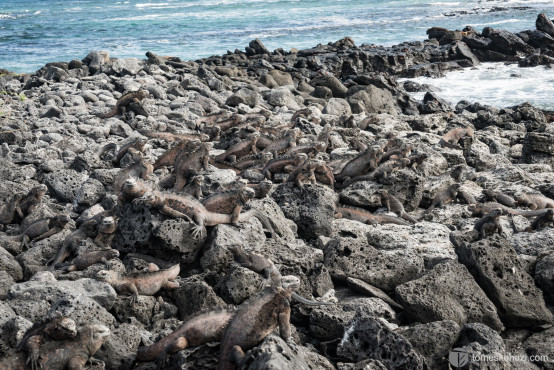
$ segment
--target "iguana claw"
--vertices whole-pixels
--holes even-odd
[[[191,227],[192,233],[193,238],[198,239],[203,239],[206,235],[207,232],[205,227],[204,226],[196,225],[196,224]]]

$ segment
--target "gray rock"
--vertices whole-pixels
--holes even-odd
[[[85,295],[72,292],[64,295],[55,301],[53,302],[48,314],[52,314],[56,311],[61,312],[63,316],[68,317],[74,320],[78,326],[90,324],[103,324],[111,328],[117,320],[103,307],[96,301]]]
[[[282,369],[315,370],[324,369],[333,370],[334,366],[324,357],[314,352],[303,346],[298,346],[292,350],[281,337],[274,335],[268,335],[261,344],[250,351],[241,363],[240,368],[252,370],[265,369]]]
[[[299,105],[294,99],[293,95],[286,87],[281,89],[274,89],[269,92],[266,96],[267,102],[273,106],[278,107],[285,106],[292,110],[296,110],[300,109]]]
[[[456,249],[460,262],[465,264],[477,282],[498,308],[499,313],[506,327],[522,327],[552,323],[553,319],[552,315],[547,309],[544,302],[542,291],[536,287],[532,277],[526,273],[517,259],[517,255],[509,241],[502,237],[495,235],[489,238],[471,244],[463,243]]]
[[[313,239],[321,235],[330,236],[332,229],[332,222],[334,218],[335,204],[335,194],[330,188],[320,185],[305,185],[303,189],[298,188],[294,183],[286,183],[278,186],[272,196],[279,205],[286,217],[294,221],[298,227],[298,234],[302,237],[308,239]]]
[[[443,356],[447,356],[450,350],[460,334],[461,329],[456,322],[449,320],[445,320],[405,327],[399,328],[398,333],[407,338],[412,345],[415,351],[424,356],[430,368],[444,368],[447,364]]]
[[[262,286],[262,277],[257,273],[243,267],[237,267],[229,272],[219,283],[219,291],[222,298],[227,302],[238,305],[260,290]]]
[[[336,116],[349,115],[353,113],[349,104],[345,99],[339,98],[330,98],[322,111],[323,114],[327,114]]]
[[[348,277],[353,277],[386,291],[391,291],[398,285],[414,279],[423,271],[423,259],[413,252],[400,250],[388,251],[380,251],[369,245],[367,241],[348,237],[335,237],[330,240],[325,249],[325,264],[333,278],[344,280]]]
[[[3,270],[0,270],[0,300],[6,300],[9,289],[15,282],[12,276],[7,272]]]
[[[16,314],[13,309],[12,309],[8,303],[1,301],[0,302],[0,327],[1,327],[7,322],[11,319],[16,316]]]
[[[493,303],[487,297],[477,284],[464,266],[455,262],[445,262],[437,265],[429,273],[418,279],[410,281],[397,287],[396,292],[399,302],[404,306],[405,312],[413,320],[425,323],[444,320],[453,320],[461,326],[468,322],[482,322],[498,330],[503,328]]]
[[[469,363],[468,369],[474,370],[486,368],[491,370],[512,369],[518,369],[518,362],[513,363],[508,360],[508,354],[505,350],[505,346],[502,338],[497,332],[485,325],[480,323],[471,323],[465,325],[462,329],[459,337],[454,347],[453,351],[457,351],[468,354]],[[498,360],[486,361],[486,356],[496,357]],[[451,352],[449,357],[455,355]]]
[[[552,328],[531,335],[523,344],[529,356],[534,356],[534,363],[542,369],[550,370],[554,369],[554,328]]]
[[[388,90],[382,89],[372,85],[367,86],[355,86],[349,89],[347,96],[347,100],[351,107],[353,113],[387,113],[395,116],[397,115],[397,111],[392,94]]]
[[[371,359],[378,360],[388,368],[419,369],[424,369],[424,358],[416,352],[408,340],[401,335],[391,330],[384,319],[376,319],[366,314],[363,309],[360,309],[345,330],[345,334],[338,346],[337,351],[337,355],[347,360],[355,362],[367,359]]]
[[[123,323],[120,326],[112,330],[109,338],[95,354],[94,357],[99,360],[104,361],[106,369],[126,369],[131,368],[139,345],[140,345],[141,341],[140,329],[133,324]]]
[[[290,74],[286,72],[280,71],[276,69],[275,69],[268,72],[268,76],[269,74],[274,80],[280,86],[294,85],[294,82]]]
[[[322,75],[315,78],[311,80],[309,84],[314,87],[323,86],[328,88],[333,92],[333,97],[338,98],[342,98],[346,97],[346,94],[348,90],[335,76]]]
[[[180,287],[174,292],[175,302],[179,310],[180,316],[182,320],[202,310],[225,306],[225,302],[215,294],[214,290],[205,282],[193,277],[192,278],[184,279]]]
[[[86,173],[79,173],[74,170],[63,170],[50,173],[45,176],[45,183],[48,187],[50,193],[55,197],[61,201],[70,203],[73,202],[82,184],[87,180],[88,176]]]
[[[160,225],[152,230],[152,236],[155,237],[154,243],[159,250],[160,254],[165,254],[163,250],[174,251],[180,255],[180,259],[182,263],[192,263],[197,257],[202,247],[205,240],[204,238],[196,239],[192,237],[192,225],[190,222],[180,219],[169,219],[163,221]]]
[[[258,103],[258,94],[254,91],[247,88],[242,88],[236,92],[227,99],[225,103],[227,105],[234,107],[238,106],[239,104],[243,104],[247,105],[253,109]]]
[[[337,362],[337,370],[387,370],[387,367],[381,362],[377,360],[370,359],[366,360],[360,361],[354,364],[352,363],[347,363]]]
[[[271,54],[269,51],[260,40],[256,38],[249,43],[249,50],[247,47],[247,55],[252,55],[265,54],[269,55]]]
[[[375,297],[379,298],[388,304],[392,307],[398,309],[402,309],[404,308],[391,298],[384,292],[380,289],[369,284],[361,280],[352,277],[348,277],[347,280],[348,287],[355,291],[360,293],[371,297]]]
[[[102,198],[106,195],[106,191],[103,184],[98,180],[89,178],[83,183],[77,192],[74,199],[74,203],[77,207],[76,208],[80,210],[84,210],[92,206],[101,201]]]
[[[18,281],[23,279],[23,271],[21,266],[18,262],[15,257],[6,250],[0,246],[0,271],[4,271],[4,272],[8,273],[13,280]]]
[[[151,296],[139,295],[135,304],[131,304],[131,297],[125,296],[119,296],[115,302],[112,311],[119,322],[127,322],[129,318],[133,317],[143,324],[148,325],[153,315],[154,307],[156,303],[156,298]]]
[[[10,288],[8,294],[10,300],[17,299],[53,302],[63,296],[70,293],[90,298],[97,302],[103,307],[107,309],[111,309],[117,296],[116,292],[109,284],[92,279],[82,279],[74,281],[63,280],[57,281],[50,272],[43,271],[37,274],[39,279],[27,281],[15,284]]]
[[[542,290],[546,298],[554,302],[554,253],[547,255],[537,261],[535,267],[535,280],[537,284]]]

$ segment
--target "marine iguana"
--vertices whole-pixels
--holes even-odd
[[[441,207],[449,203],[457,198],[459,188],[462,184],[456,183],[449,186],[448,188],[437,193],[428,209],[418,218],[418,221],[422,219],[425,215],[429,214],[432,210],[438,207]]]
[[[20,208],[20,201],[25,197],[25,193],[16,193],[4,204],[0,208],[0,226],[10,224],[14,221],[16,214],[23,220],[24,216]]]
[[[311,182],[314,186],[316,183],[316,172],[322,176],[321,180],[332,188],[334,188],[334,177],[331,170],[326,166],[323,160],[308,159],[298,166],[293,172],[292,171],[286,181],[287,182],[294,182],[299,188],[303,188],[303,182]]]
[[[387,190],[384,189],[380,191],[381,197],[385,204],[389,212],[392,212],[396,214],[400,217],[413,223],[417,223],[417,220],[416,220],[406,212],[401,202],[395,197],[393,195],[389,194]]]
[[[57,264],[64,262],[67,257],[71,254],[75,252],[77,248],[85,239],[94,237],[97,233],[97,223],[95,220],[91,220],[84,223],[76,230],[66,237],[62,243],[55,257],[46,263],[50,263],[48,270],[52,270],[56,268]]]
[[[289,149],[295,147],[297,143],[298,138],[301,136],[302,132],[299,128],[295,128],[287,131],[283,136],[283,137],[274,141],[263,149],[262,153],[266,153],[269,152],[273,154],[274,158],[277,158],[279,154],[283,153]]]
[[[342,180],[362,175],[377,167],[377,164],[381,155],[382,155],[382,151],[380,146],[375,145],[369,148],[352,159],[346,163],[346,164],[338,174],[335,174],[335,180]]]
[[[108,112],[102,114],[98,114],[97,117],[104,119],[114,117],[116,114],[121,113],[123,114],[129,109],[132,102],[139,102],[145,98],[149,95],[148,91],[143,89],[139,89],[138,91],[130,92],[120,97],[117,101],[115,106]]]
[[[257,184],[248,184],[248,188],[249,187],[255,190],[255,198],[260,199],[264,198],[268,195],[271,190],[273,186],[272,182],[266,179],[263,180],[263,181]]]
[[[192,346],[199,346],[204,344],[221,340],[225,328],[234,314],[236,309],[234,308],[223,308],[215,310],[201,312],[187,319],[187,321],[170,334],[166,336],[149,346],[137,348],[136,360],[141,361],[152,361],[157,359],[158,368],[163,368],[167,355],[172,354]]]
[[[548,209],[545,213],[541,215],[536,217],[536,219],[532,222],[530,226],[525,229],[525,231],[529,232],[536,231],[542,228],[549,226],[554,226],[554,210],[552,209]]]
[[[496,232],[500,234],[503,232],[502,228],[499,222],[500,217],[503,213],[502,209],[496,208],[498,209],[493,209],[490,213],[486,215],[475,223],[474,230],[479,233],[479,238],[483,239],[489,234]]]
[[[243,359],[246,351],[257,345],[274,330],[279,327],[280,336],[292,347],[296,346],[291,336],[290,325],[290,301],[292,294],[300,285],[300,279],[295,276],[284,276],[280,279],[281,284],[267,287],[257,294],[241,304],[232,317],[225,330],[222,339],[219,365],[218,370],[234,370]]]
[[[506,194],[488,189],[484,189],[483,193],[486,199],[490,201],[495,201],[505,206],[513,208],[516,207],[516,201],[510,196]]]
[[[397,160],[403,158],[407,158],[411,152],[412,148],[412,146],[407,144],[402,144],[400,147],[391,149],[389,150],[380,157],[378,163],[380,164],[392,159]]]
[[[114,193],[119,197],[120,193],[121,195],[122,188],[126,180],[133,177],[142,179],[146,180],[153,172],[153,168],[151,164],[145,161],[142,153],[138,151],[131,147],[128,151],[132,156],[134,163],[126,168],[120,170],[116,175],[114,179],[113,187]]]
[[[21,199],[19,203],[19,208],[24,217],[28,215],[36,209],[42,202],[43,197],[46,193],[48,189],[46,185],[42,184],[31,189],[24,198]],[[18,214],[20,217],[22,216]]]
[[[121,203],[127,202],[140,197],[149,191],[153,190],[151,186],[150,186],[144,182],[140,181],[133,177],[131,177],[126,179],[122,186],[119,194],[118,199]]]
[[[489,202],[485,203],[479,203],[468,208],[472,213],[473,216],[480,216],[488,214],[493,210],[498,208],[502,210],[504,214],[519,215],[525,217],[533,217],[542,215],[547,212],[547,209],[537,210],[527,211],[529,210],[521,210],[509,208],[502,204],[494,202]]]
[[[114,237],[115,237],[115,233],[117,229],[117,221],[112,217],[105,217],[102,221],[100,225],[98,225],[97,231],[97,235],[94,240],[95,244],[104,249],[111,248],[111,244]]]
[[[529,194],[517,193],[514,197],[518,205],[526,206],[533,210],[538,210],[548,208],[554,208],[554,200],[547,197],[541,194]]]
[[[25,364],[30,364],[31,370],[39,369],[41,366],[39,362],[39,350],[41,345],[48,341],[56,341],[68,339],[76,337],[77,333],[76,323],[73,319],[65,317],[57,310],[53,315],[47,316],[41,320],[34,323],[32,327],[27,330],[24,335],[15,348],[15,351],[22,351],[26,352],[28,357]]]
[[[76,271],[81,271],[97,263],[102,263],[106,264],[107,261],[114,258],[119,257],[119,251],[114,249],[108,249],[106,250],[101,250],[89,252],[82,255],[76,257],[71,263],[71,264],[63,269],[67,272]]]
[[[206,226],[214,226],[220,224],[228,224],[233,223],[233,215],[229,214],[223,214],[209,211],[197,200],[191,197],[175,195],[175,194],[156,192],[148,192],[141,199],[142,202],[150,206],[171,217],[178,218],[193,219],[195,224],[193,228],[192,235],[196,238],[200,237],[203,238],[206,234]],[[258,218],[266,228],[270,231],[273,236],[276,236],[269,220],[266,216],[256,209],[252,209],[240,214],[236,222],[243,222],[252,217]]]
[[[199,199],[203,197],[203,193],[202,188],[204,185],[205,178],[201,175],[195,175],[191,180],[189,184],[187,184],[183,190],[183,193],[187,194],[194,197],[194,198]],[[142,193],[141,196],[143,195]]]
[[[403,168],[409,164],[409,160],[405,158],[398,160],[390,160],[381,164],[374,170],[369,173],[364,175],[356,176],[345,181],[340,185],[340,189],[347,187],[355,182],[364,181],[372,181],[380,179],[385,179],[392,173],[398,170]]]
[[[469,126],[464,128],[455,128],[449,131],[440,139],[439,144],[441,146],[450,148],[455,149],[464,149],[457,145],[460,139],[466,136],[473,137],[474,133],[474,129]]]
[[[167,269],[152,271],[142,271],[127,273],[121,273],[117,271],[109,270],[102,270],[97,273],[97,279],[105,282],[109,284],[120,294],[127,294],[132,295],[130,304],[134,305],[139,295],[153,295],[161,289],[172,290],[179,288],[179,283],[174,281],[177,278],[180,271],[180,265],[177,264]]]
[[[257,154],[258,150],[256,144],[260,136],[260,132],[256,131],[247,136],[247,139],[236,144],[227,149],[225,152],[215,157],[215,160],[219,162],[223,162],[231,157],[235,160],[231,160],[231,162],[235,162],[237,160],[250,154],[250,153]]]
[[[356,221],[371,225],[372,224],[383,224],[390,223],[399,225],[408,226],[412,225],[411,223],[406,221],[401,218],[396,217],[387,215],[376,215],[364,210],[352,207],[339,206],[336,210],[335,218],[345,218]]]
[[[147,138],[139,137],[134,140],[124,145],[118,150],[116,143],[111,143],[107,144],[100,149],[96,154],[99,158],[108,151],[113,150],[117,153],[115,155],[112,159],[112,163],[117,166],[119,166],[121,160],[127,153],[130,148],[134,148],[136,150],[140,152],[144,152],[145,146],[147,143]]]
[[[8,237],[7,240],[14,241],[22,241],[25,246],[28,246],[29,241],[32,240],[38,241],[49,237],[59,232],[64,229],[70,220],[69,216],[65,215],[56,216],[38,220],[29,225],[21,234]]]
[[[316,141],[318,142],[313,143],[297,145],[285,152],[284,156],[294,156],[300,153],[304,153],[308,155],[309,158],[314,158],[318,153],[326,151],[325,150],[328,145],[321,141]]]
[[[195,134],[187,133],[161,132],[148,130],[147,130],[136,130],[141,134],[147,137],[152,138],[160,139],[168,141],[177,141],[186,142],[190,140],[210,141],[210,137],[203,133],[193,133]]]
[[[236,223],[244,205],[255,196],[255,190],[245,187],[240,189],[232,190],[214,194],[202,200],[201,202],[208,211],[227,214],[232,214],[231,223]]]
[[[304,162],[308,158],[305,153],[300,153],[294,157],[287,157],[275,158],[267,162],[263,169],[262,168],[262,173],[267,180],[273,180],[273,177],[275,174],[284,172],[285,168],[292,165],[298,166],[299,164]]]
[[[461,186],[458,190],[457,198],[463,200],[465,203],[470,205],[478,203],[477,202],[475,198],[474,198],[472,194],[462,187]]]
[[[177,192],[181,191],[186,184],[188,180],[194,176],[198,175],[200,170],[207,170],[209,162],[209,154],[211,143],[205,143],[196,141],[190,143],[195,147],[191,152],[187,152],[188,145],[176,155],[174,166],[174,171],[176,178],[173,190]]]
[[[43,369],[57,369],[84,370],[86,363],[90,361],[92,356],[102,345],[109,337],[111,331],[104,325],[86,325],[78,328],[78,334],[76,338],[57,341],[50,341],[41,346],[39,350],[39,357],[38,366]],[[22,370],[26,370],[26,360],[20,352],[16,352],[15,354],[0,361],[0,369]]]

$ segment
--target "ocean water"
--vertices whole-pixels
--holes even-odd
[[[319,43],[328,43],[349,35],[359,44],[393,45],[404,41],[425,40],[427,28],[437,26],[455,29],[470,25],[479,29],[488,26],[515,31],[533,29],[538,12],[545,12],[554,18],[554,0],[321,0],[0,0],[0,67],[17,72],[33,72],[48,62],[81,59],[92,50],[108,50],[113,57],[133,57],[144,58],[145,51],[152,51],[158,54],[177,56],[187,60],[222,54],[228,50],[243,49],[251,39],[258,38],[271,50],[281,47],[285,49],[312,47]]]

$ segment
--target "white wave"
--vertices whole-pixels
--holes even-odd
[[[0,14],[0,19],[15,19],[17,18],[13,16],[8,14]]]
[[[500,63],[484,63],[474,68],[470,68],[458,71],[449,72],[444,78],[436,78],[420,77],[409,80],[430,85],[439,89],[438,96],[454,104],[462,100],[491,105],[500,108],[520,104],[527,101],[536,106],[545,109],[554,109],[554,101],[552,97],[554,93],[554,70],[546,68],[542,66],[529,68],[519,68],[517,64],[507,65]],[[418,93],[413,95],[417,100],[422,98],[425,93]]]
[[[148,7],[152,7],[165,6],[170,4],[168,3],[142,3],[140,4],[135,4],[135,7],[141,8]]]
[[[517,22],[522,22],[523,20],[515,18],[513,18],[511,19],[503,20],[494,22],[478,23],[471,24],[471,22],[469,25],[474,27],[485,26],[497,25],[501,24]]]
[[[38,15],[42,13],[41,11],[36,11],[32,14],[34,15]]]

